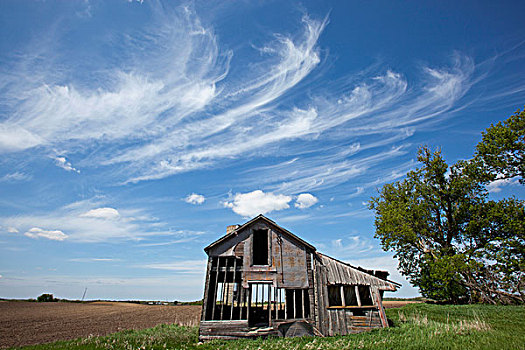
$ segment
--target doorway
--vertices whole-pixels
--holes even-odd
[[[272,287],[271,283],[250,283],[250,300],[248,319],[249,326],[254,327],[265,327],[269,326],[270,322],[270,317],[272,297],[271,296],[272,291]]]

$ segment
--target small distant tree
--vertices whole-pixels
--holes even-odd
[[[53,294],[43,294],[39,296],[38,295],[37,302],[54,302],[58,300],[53,297]]]

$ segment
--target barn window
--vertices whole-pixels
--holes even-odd
[[[356,294],[356,291],[355,286],[343,286],[344,295],[345,301],[345,306],[359,306]]]
[[[304,319],[310,317],[310,299],[308,289],[288,289],[273,287],[271,283],[263,282],[254,282],[250,284],[250,300],[248,321],[250,325],[254,326],[256,325],[261,326],[269,324],[269,320]]]
[[[329,307],[350,307],[373,306],[374,304],[372,299],[370,290],[370,286],[362,285],[328,285],[328,291]]]
[[[253,265],[269,265],[268,258],[269,254],[268,253],[268,231],[266,228],[261,230],[253,230],[252,251]]]
[[[359,295],[360,297],[360,301],[362,306],[371,306],[374,304],[373,303],[369,286],[365,286],[361,285],[362,286],[358,286]]]
[[[343,306],[341,296],[341,287],[343,286],[335,285],[329,285],[328,288],[329,306]]]

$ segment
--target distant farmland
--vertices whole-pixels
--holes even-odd
[[[0,340],[3,347],[40,343],[73,338],[77,339],[37,345],[31,345],[23,349],[30,350],[118,349],[195,349],[201,350],[222,349],[272,349],[276,350],[293,349],[435,349],[525,349],[523,338],[525,331],[525,308],[521,306],[473,305],[435,305],[420,303],[409,303],[400,308],[389,308],[386,313],[393,326],[364,333],[332,337],[274,338],[250,340],[217,340],[199,344],[197,327],[200,314],[200,305],[176,306],[142,305],[123,303],[48,303],[0,302]],[[403,301],[392,301],[390,307],[402,306]],[[159,323],[169,323],[145,329]],[[105,336],[94,336],[98,334],[110,334]]]
[[[110,302],[76,303],[62,302],[46,303],[3,301],[0,305],[0,347],[4,348],[72,339],[83,337],[104,335],[129,329],[141,329],[153,327],[160,324],[175,324],[187,326],[193,326],[198,325],[201,307],[197,305],[168,306],[160,305],[143,305],[130,303]]]

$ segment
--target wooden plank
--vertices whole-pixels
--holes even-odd
[[[348,333],[346,318],[346,312],[344,309],[339,311],[339,318],[341,334],[343,335],[347,335]]]
[[[336,333],[336,325],[334,312],[331,310],[329,310],[328,315],[328,324],[329,334],[330,336],[334,336]]]
[[[233,293],[235,289],[236,277],[237,258],[234,257],[234,261],[233,276],[233,285],[232,298],[230,312],[230,320],[234,319],[233,318],[233,316],[234,302]],[[238,298],[239,293],[238,291],[237,296]],[[238,307],[238,302],[237,305]]]
[[[225,296],[225,292],[226,276],[226,272],[224,272],[224,275],[221,293],[222,294],[221,301],[221,305],[220,320],[224,320],[224,312]],[[224,258],[225,262],[225,268],[227,265],[227,258]]]
[[[284,296],[285,310],[285,319],[289,319],[289,306],[287,301],[287,297],[286,293],[287,291],[285,288],[284,292]]]
[[[296,319],[297,317],[297,303],[295,301],[295,294],[296,290],[292,289],[293,301],[293,318]]]
[[[278,319],[278,307],[277,300],[278,300],[277,296],[278,292],[278,288],[276,286],[274,289],[274,300],[275,306],[274,304],[275,314],[275,318],[273,319]]]
[[[247,297],[247,310],[246,319],[249,319],[251,303],[251,286],[248,287],[246,291]]]
[[[305,313],[305,300],[306,300],[305,298],[306,290],[303,289],[302,292],[302,300],[301,304],[302,310],[302,318],[306,318]]]
[[[328,319],[327,320],[325,316],[325,327],[326,327],[328,331],[328,335],[333,335],[333,331],[331,325],[332,324],[331,320],[331,316],[327,307],[329,305],[327,289],[327,279],[326,268],[323,267],[321,271],[322,281],[322,286],[321,286],[323,294],[324,303],[323,310],[330,318]]]
[[[215,314],[217,297],[218,282],[219,276],[219,271],[220,257],[217,257],[217,271],[215,275],[215,284],[213,296],[213,303],[212,316],[212,320],[216,319],[215,318]]]
[[[355,287],[355,291],[358,304],[358,306],[361,306],[362,305],[361,302],[359,291],[359,289],[357,285],[355,286],[353,287]]]
[[[268,311],[268,315],[269,319],[268,321],[270,326],[272,325],[271,316],[272,305],[271,290],[272,288],[270,284],[267,285],[268,291]]]
[[[203,305],[201,313],[201,321],[205,320],[206,316],[209,290],[209,286],[210,278],[212,263],[212,257],[209,256],[208,259],[207,269],[206,276],[204,292],[203,301]]]
[[[382,326],[385,328],[387,328],[389,327],[385,311],[384,310],[381,299],[379,293],[376,293],[377,302],[378,306],[379,315],[381,319]]]
[[[321,266],[317,264],[317,260],[314,260],[315,274],[314,273],[315,284],[314,282],[315,287],[314,292],[315,296],[314,297],[317,303],[316,316],[318,321],[317,326],[322,334],[326,336],[328,334],[325,326],[326,310],[323,300],[324,291],[322,285],[322,279],[320,271],[321,271]]]

